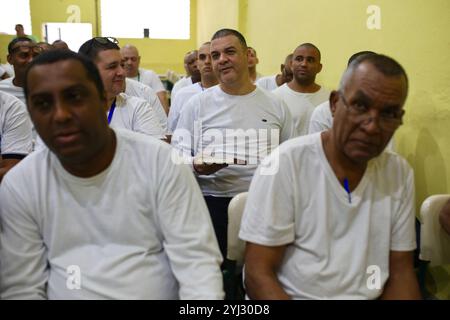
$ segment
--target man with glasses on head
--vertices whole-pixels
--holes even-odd
[[[30,39],[26,37],[19,37],[12,40],[8,45],[8,52],[7,59],[8,63],[12,65],[14,69],[15,76],[4,80],[0,82],[0,90],[15,96],[25,104],[25,97],[23,91],[25,70],[35,56],[39,55],[44,50]]]
[[[223,299],[222,279],[219,267],[221,259],[206,207],[192,173],[185,165],[177,165],[168,159],[173,157],[171,147],[167,144],[130,131],[109,128],[104,112],[107,98],[99,72],[91,60],[68,50],[50,50],[34,60],[27,71],[25,87],[28,110],[36,129],[48,147],[31,154],[5,176],[0,189],[0,263],[0,299]]]
[[[165,132],[161,126],[156,111],[152,108],[147,101],[123,93],[125,89],[125,76],[124,61],[120,52],[117,39],[109,37],[96,37],[84,43],[79,49],[79,53],[83,54],[92,60],[96,65],[99,70],[107,96],[107,107],[108,123],[114,128],[122,128],[146,134],[161,139],[165,139]]]
[[[330,100],[334,121],[330,130],[293,139],[280,146],[279,151],[267,158],[264,164],[278,163],[279,171],[273,175],[262,175],[259,168],[252,181],[239,235],[247,243],[245,262],[245,281],[248,295],[254,299],[420,299],[420,293],[413,267],[413,251],[416,247],[414,224],[414,175],[407,162],[397,154],[384,150],[395,131],[401,125],[408,88],[408,81],[404,69],[394,60],[384,55],[373,54],[361,56],[351,63],[342,78],[339,91],[333,91]]]

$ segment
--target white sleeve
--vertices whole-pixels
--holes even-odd
[[[32,210],[27,207],[27,199],[23,194],[22,190],[13,190],[9,182],[12,176],[6,175],[0,187],[0,220],[1,224],[0,237],[0,299],[47,299],[46,288],[48,280],[47,252],[42,235],[35,217],[32,216]]]
[[[133,131],[146,134],[155,137],[162,140],[165,136],[165,130],[160,126],[159,120],[154,109],[145,101],[141,99],[136,106],[133,116]]]
[[[179,283],[179,293],[180,299],[223,299],[224,295],[223,291],[222,276],[220,269],[222,258],[213,229],[212,223],[198,184],[187,166],[181,164],[175,165],[165,157],[158,162],[166,163],[159,185],[157,200],[158,205],[157,212],[164,238],[164,247],[169,259],[172,270]]]
[[[320,105],[315,108],[311,116],[308,130],[308,134],[319,132],[330,129],[332,126],[333,119],[328,101]]]
[[[415,229],[415,196],[413,171],[408,167],[407,179],[404,185],[404,190],[401,205],[398,212],[394,213],[394,219],[391,231],[391,251],[411,251],[416,248]]]
[[[172,99],[172,104],[169,110],[168,122],[168,126],[169,132],[174,132],[174,129],[175,131],[180,116],[180,112],[184,103],[186,102],[184,98],[183,100],[178,94],[177,97]]]
[[[196,113],[196,106],[199,102],[198,96],[195,96],[190,99],[186,103],[181,111],[177,125],[173,133],[171,144],[175,149],[180,151],[180,156],[184,159],[186,164],[190,164],[192,167],[192,162],[193,158],[197,153],[197,141],[200,137],[200,132],[195,132],[195,130],[201,130],[201,128],[198,128],[200,124],[197,117]]]
[[[32,125],[25,106],[20,100],[17,99],[7,108],[0,134],[1,140],[1,152],[2,156],[11,154],[28,155],[32,150]]]
[[[285,102],[280,99],[281,101],[281,106],[283,111],[282,118],[282,126],[280,138],[280,143],[295,137],[299,135],[298,134],[293,121],[292,116]]]
[[[166,91],[162,82],[159,77],[155,72],[148,70],[149,81],[150,87],[156,92]]]
[[[160,124],[163,130],[167,132],[167,116],[161,103],[160,100],[153,89],[148,86],[145,86],[144,91],[144,93],[147,98],[150,105],[154,110],[159,119]]]
[[[255,173],[250,186],[239,233],[239,237],[246,241],[262,245],[271,246],[277,246],[292,243],[295,239],[295,217],[294,196],[291,186],[295,185],[292,180],[292,170],[289,169],[289,162],[285,157],[279,156],[280,148],[277,148],[269,157],[265,158]]]

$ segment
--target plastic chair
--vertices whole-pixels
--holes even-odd
[[[421,222],[421,242],[420,246],[421,250],[420,255],[420,259],[424,261],[429,261],[431,267],[432,266],[450,264],[450,235],[448,235],[439,223],[439,214],[443,206],[450,198],[450,194],[440,194],[428,197],[422,204],[420,212]]]
[[[245,295],[242,282],[242,273],[245,249],[245,242],[238,237],[242,217],[248,193],[244,192],[237,195],[230,201],[228,208],[227,252],[227,256],[224,262],[223,274],[224,280],[225,300],[243,300]]]
[[[437,268],[446,268],[450,265],[450,237],[441,226],[439,220],[439,214],[442,208],[450,198],[450,194],[440,194],[431,196],[424,200],[421,207],[420,214],[421,221],[420,228],[420,247],[418,277],[420,288],[423,296],[427,299],[436,299],[436,293],[428,292],[425,279],[429,273],[432,280],[431,272]],[[442,269],[441,275],[442,279],[446,278],[444,270]],[[439,286],[446,286],[443,282]],[[437,291],[435,288],[430,291]]]

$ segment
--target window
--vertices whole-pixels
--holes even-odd
[[[155,39],[190,39],[190,0],[128,0],[124,1],[110,0],[101,0],[101,24],[102,36],[111,36],[119,38],[142,38],[147,37]]]
[[[56,40],[62,40],[66,42],[71,50],[78,51],[79,47],[87,40],[92,38],[92,25],[89,23],[45,23],[43,26],[43,33],[48,43],[52,43]]]
[[[0,33],[4,33],[12,35],[16,35],[15,26],[17,24],[21,24],[24,26],[24,30],[27,35],[32,35],[30,8],[29,0],[0,0],[0,8],[2,8],[1,12],[2,12],[0,20]]]

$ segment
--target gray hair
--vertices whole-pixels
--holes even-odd
[[[340,90],[344,89],[350,80],[358,66],[363,62],[367,62],[374,66],[376,69],[384,75],[390,77],[399,77],[403,76],[406,81],[406,89],[408,92],[408,78],[406,73],[404,69],[397,61],[390,57],[380,54],[372,53],[370,54],[364,54],[357,57],[349,64],[341,79],[340,84]]]

